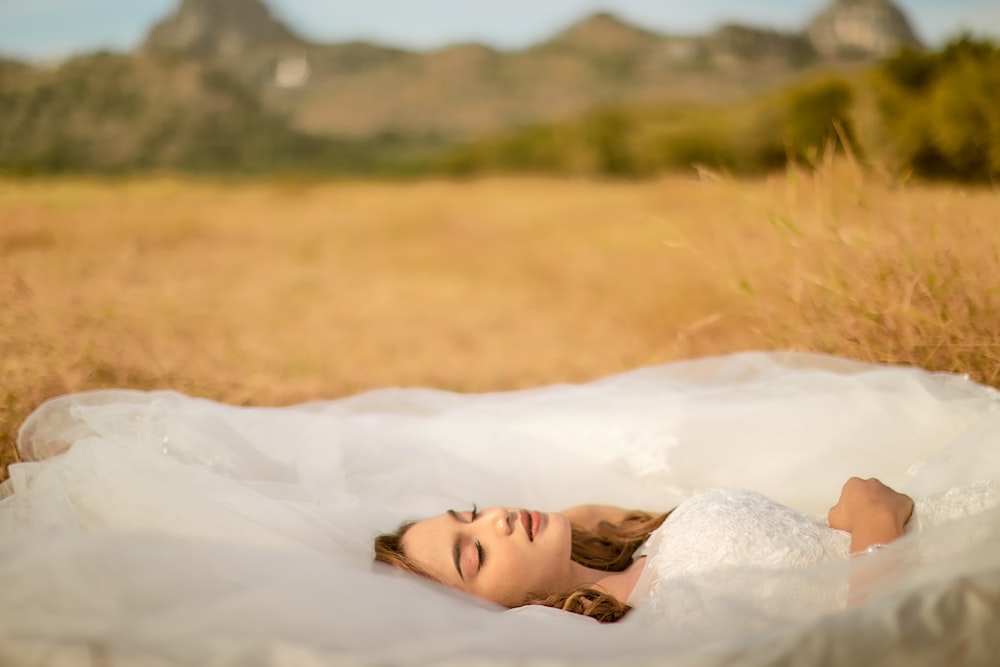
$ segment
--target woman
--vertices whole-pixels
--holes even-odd
[[[393,534],[380,535],[375,541],[375,559],[510,608],[531,604],[551,606],[608,622],[620,620],[629,609],[647,560],[634,555],[670,514],[652,514],[605,506],[580,506],[553,513],[504,508],[465,512],[450,511],[430,519],[404,524]],[[853,478],[845,482],[838,502],[829,510],[829,528],[850,533],[850,552],[856,554],[888,544],[901,536],[915,506],[912,499],[887,487],[878,480]],[[790,520],[783,525],[794,542],[812,539],[819,549],[809,563],[844,555],[836,535],[821,535],[809,518],[781,508],[778,512]],[[763,557],[754,557],[753,552],[716,558],[712,566],[761,565],[778,552],[782,564],[804,565],[802,558],[792,563],[788,555],[805,546],[797,544],[787,550],[772,531],[763,531],[758,537],[765,542]],[[723,511],[746,511],[761,501],[744,492],[726,493],[719,500],[737,502]],[[748,527],[745,519],[739,529],[745,533]],[[712,494],[717,510],[719,494]],[[831,544],[823,550],[824,539]],[[711,539],[709,534],[695,539]]]
[[[824,514],[850,474],[877,478],[917,500],[907,531],[922,521],[921,500],[1000,475],[1000,402],[995,391],[957,376],[789,353],[751,353],[657,366],[591,382],[470,396],[425,389],[384,389],[334,401],[283,408],[239,408],[168,392],[94,392],[54,398],[27,418],[17,439],[20,460],[0,490],[0,664],[78,665],[109,664],[217,665],[352,664],[626,664],[668,660],[674,665],[763,664],[780,659],[829,664],[952,664],[957,650],[964,656],[993,655],[992,590],[1000,591],[1000,519],[995,509],[908,535],[875,554],[796,567],[733,567],[707,571],[665,572],[678,541],[702,563],[713,559],[702,550],[752,547],[784,506],[814,515]],[[590,619],[535,604],[507,610],[371,561],[372,529],[453,507],[464,521],[474,500],[491,507],[573,507],[589,502],[615,507],[678,508],[643,545],[642,602],[620,623],[599,626]],[[728,485],[765,492],[773,499],[749,532],[733,531],[721,518],[744,515],[724,509],[751,498],[704,491]],[[847,581],[892,564],[891,576],[874,577],[857,591],[869,599],[831,614]],[[480,537],[485,556],[484,573],[498,563],[499,547]],[[460,565],[474,567],[479,548],[460,542]],[[597,510],[575,520],[600,527]],[[745,545],[724,535],[757,535]],[[452,535],[443,565],[454,565]],[[919,660],[903,660],[912,646],[920,647]]]

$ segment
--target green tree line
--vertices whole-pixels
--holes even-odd
[[[996,179],[1000,174],[1000,49],[988,42],[964,37],[949,44],[938,53],[923,53],[907,49],[885,63],[875,72],[874,87],[880,116],[884,122],[879,151],[898,168],[909,169],[918,174],[964,179]]]
[[[1000,50],[990,42],[961,37],[937,52],[904,50],[859,76],[821,75],[778,92],[727,106],[669,106],[641,109],[611,108],[592,112],[577,121],[537,126],[461,148],[444,157],[438,167],[451,173],[464,174],[486,171],[524,171],[613,176],[642,176],[699,164],[740,174],[753,174],[784,167],[789,161],[812,163],[830,146],[850,149],[854,154],[901,174],[912,173],[925,177],[967,180],[995,180],[1000,174]]]

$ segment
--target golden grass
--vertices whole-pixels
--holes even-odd
[[[390,385],[426,385],[468,391],[507,389],[558,381],[580,381],[634,367],[680,358],[748,349],[791,348],[968,373],[984,383],[1000,383],[1000,232],[997,190],[941,186],[894,187],[845,163],[827,163],[814,173],[796,170],[756,181],[732,181],[710,173],[635,184],[533,179],[487,179],[465,183],[438,181],[403,184],[348,182],[202,182],[164,178],[119,181],[0,181],[0,464],[13,462],[16,429],[33,407],[54,394],[103,387],[171,388],[236,404],[284,404]]]

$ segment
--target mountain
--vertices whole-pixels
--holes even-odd
[[[96,164],[105,169],[129,168],[145,154],[149,164],[185,167],[221,163],[226,155],[243,165],[295,158],[313,136],[323,150],[354,152],[346,146],[443,146],[571,118],[605,107],[685,102],[727,104],[816,70],[856,63],[859,58],[877,58],[899,45],[918,44],[904,14],[888,0],[834,0],[799,33],[738,25],[726,25],[706,35],[670,35],[644,30],[607,13],[595,14],[528,48],[507,52],[467,43],[422,53],[364,42],[319,44],[300,37],[269,10],[262,0],[180,0],[174,11],[153,26],[139,51],[127,56],[95,55],[74,59],[55,69],[0,62],[0,160],[28,166]],[[226,128],[226,114],[254,135],[256,143],[243,149]]]
[[[371,147],[306,135],[290,128],[284,118],[264,108],[256,95],[222,72],[191,60],[100,53],[71,59],[58,68],[38,70],[0,61],[0,170],[31,174],[85,171],[112,172],[154,169],[260,172],[292,167],[335,171],[375,165],[382,157]]]
[[[464,139],[533,123],[554,121],[598,106],[674,98],[698,101],[726,101],[779,83],[809,67],[828,65],[843,59],[884,55],[893,45],[917,43],[904,16],[889,0],[835,0],[801,32],[785,32],[731,24],[703,36],[664,35],[629,24],[608,13],[598,13],[573,24],[547,40],[521,51],[502,52],[475,45],[462,45],[421,53],[366,43],[316,44],[300,38],[271,14],[261,0],[182,0],[175,12],[153,27],[142,49],[146,53],[169,53],[197,59],[225,72],[257,94],[267,108],[287,117],[296,130],[324,135],[359,138],[392,135]]]
[[[738,67],[741,63],[769,61],[794,67],[807,65],[816,62],[819,58],[815,47],[806,36],[796,33],[789,33],[734,24],[722,26],[702,40],[703,48],[717,62],[725,62]]]
[[[293,46],[303,43],[289,28],[272,16],[267,7],[259,0],[182,0],[176,11],[158,23],[151,29],[143,46],[144,50],[179,53],[204,57],[221,56],[230,57],[239,56],[255,49],[279,46]]]
[[[904,46],[919,47],[920,43],[904,13],[889,0],[835,0],[808,23],[804,32],[821,56],[828,58],[859,56],[864,57],[880,57],[889,55]]]
[[[654,46],[663,40],[665,36],[627,24],[610,13],[602,12],[593,15],[569,27],[541,45],[549,49],[584,51],[594,54],[609,55],[634,54]]]
[[[502,52],[475,45],[462,45],[420,53],[360,42],[326,45],[304,41],[272,15],[261,0],[182,0],[176,11],[152,28],[142,51],[193,57],[224,71],[258,95],[268,109],[286,116],[297,130],[325,135],[361,138],[383,135],[466,138],[533,123],[551,121],[603,105],[669,98],[719,102],[774,85],[807,68],[843,59],[882,55],[894,45],[916,43],[904,15],[888,0],[835,0],[801,32],[793,33],[730,24],[704,36],[664,35],[629,24],[608,13],[598,13],[572,25],[547,40],[521,51]]]

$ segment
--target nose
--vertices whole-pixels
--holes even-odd
[[[495,507],[481,511],[481,517],[488,528],[495,529],[498,534],[502,536],[509,536],[514,532],[517,515],[516,511],[501,507]]]

